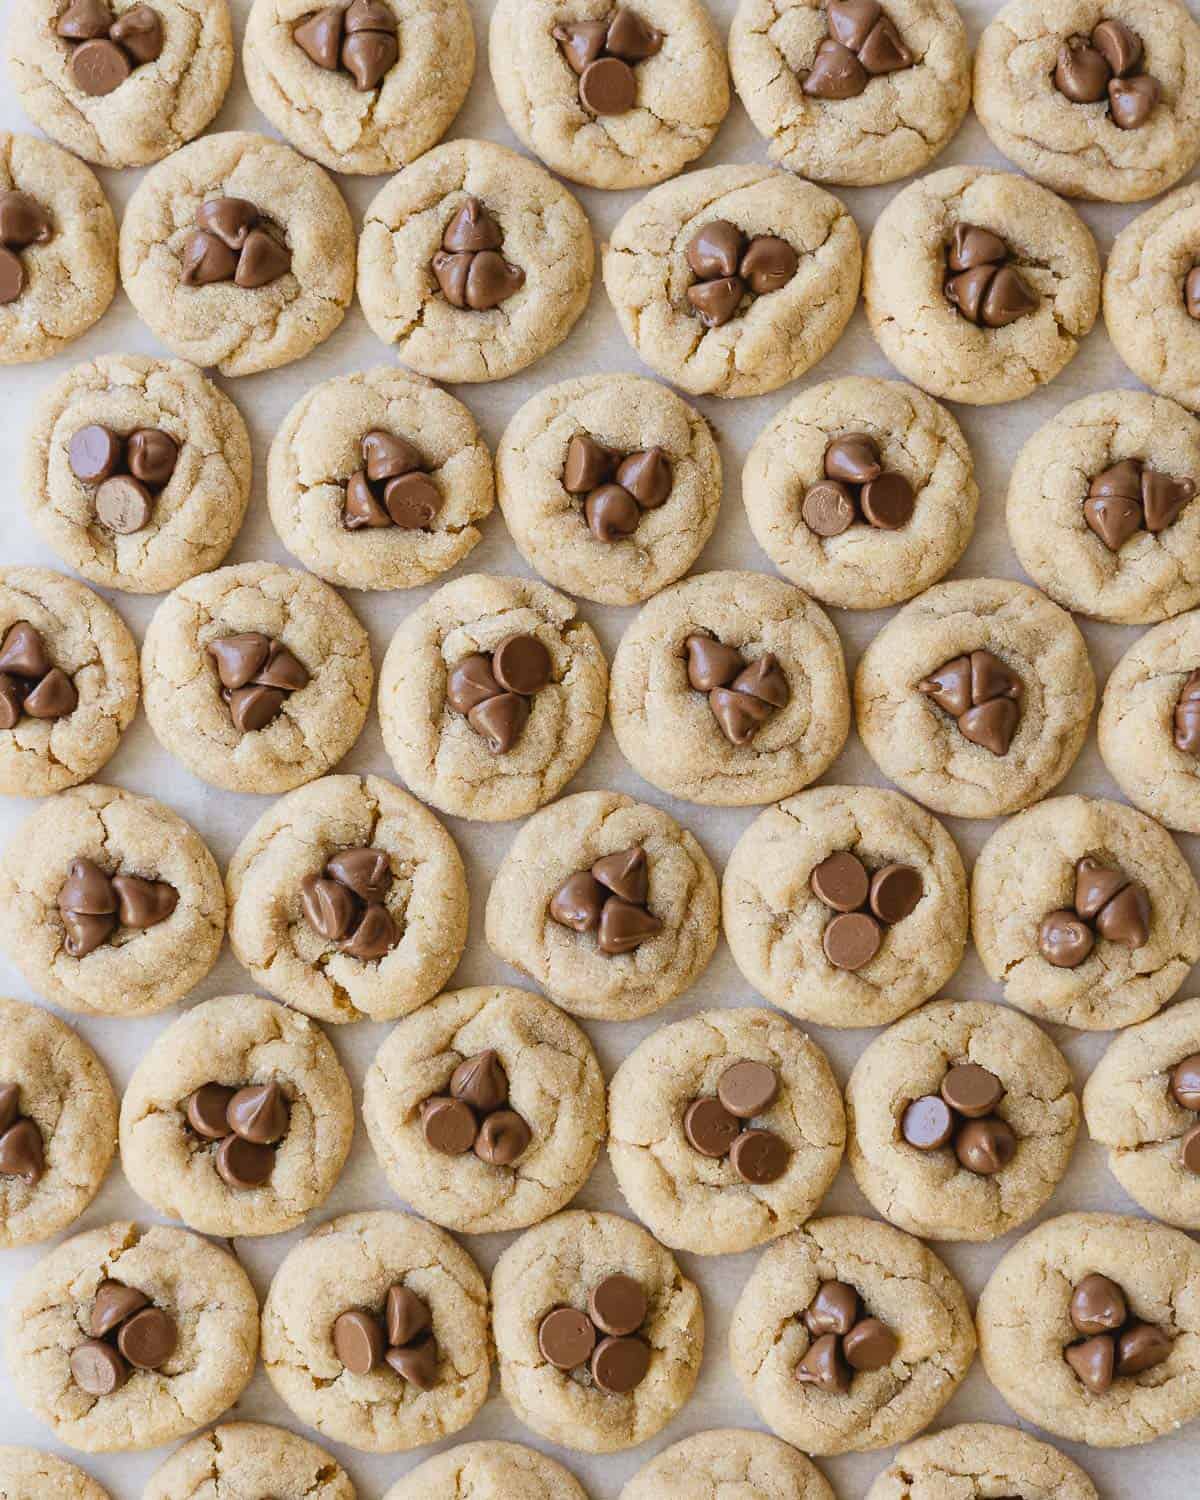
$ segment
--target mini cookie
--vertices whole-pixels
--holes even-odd
[[[970,98],[970,57],[964,24],[952,0],[886,0],[886,4],[833,0],[824,8],[814,0],[742,0],[735,14],[730,37],[730,57],[735,86],[757,130],[767,139],[770,158],[801,176],[837,184],[864,186],[885,183],[921,170],[943,149],[962,123]]]
[[[388,649],[380,674],[379,711],[384,744],[397,770],[417,795],[446,813],[490,822],[524,816],[555,797],[589,757],[603,725],[608,668],[594,630],[577,616],[573,601],[544,585],[524,579],[471,574],[445,585],[401,624]]]
[[[835,1500],[833,1489],[806,1456],[769,1434],[743,1429],[723,1429],[698,1433],[667,1448],[637,1472],[621,1491],[620,1500],[689,1500],[729,1493],[741,1500]]]
[[[34,567],[0,569],[0,793],[25,797],[45,796],[85,781],[99,771],[114,753],[135,712],[139,693],[137,649],[125,623],[100,597],[81,584],[56,572]]]
[[[420,1464],[388,1490],[382,1500],[444,1500],[448,1494],[494,1496],[499,1500],[588,1500],[578,1481],[555,1460],[521,1444],[491,1440],[459,1445]]]
[[[687,1402],[697,1379],[703,1351],[704,1315],[698,1288],[682,1275],[672,1255],[639,1225],[609,1213],[568,1211],[526,1232],[499,1257],[492,1276],[493,1328],[503,1393],[519,1420],[550,1441],[580,1452],[607,1453],[635,1446],[659,1432]]]
[[[997,148],[1032,177],[1066,196],[1130,203],[1160,194],[1192,168],[1200,154],[1200,30],[1177,0],[1072,0],[1011,0],[982,32],[974,61],[974,101],[981,122]]]
[[[941,1260],[919,1241],[884,1223],[843,1215],[816,1220],[766,1249],[738,1299],[730,1332],[730,1355],[735,1371],[756,1411],[780,1437],[817,1456],[869,1450],[903,1441],[929,1425],[967,1374],[976,1349],[975,1329],[963,1289]]]
[[[346,1473],[327,1451],[287,1430],[261,1423],[228,1422],[191,1440],[176,1452],[150,1478],[141,1500],[195,1500],[207,1492],[217,1494],[226,1489],[233,1495],[269,1494],[277,1500],[355,1500],[355,1489]]]
[[[83,1471],[61,1459],[34,1449],[17,1447],[0,1447],[0,1494],[22,1500],[110,1500],[110,1496]]]
[[[469,11],[463,0],[361,0],[356,5],[321,6],[320,0],[255,0],[246,22],[243,65],[252,99],[265,116],[297,149],[332,170],[344,173],[381,174],[397,171],[437,143],[465,100],[475,69],[475,39]]]
[[[1200,1323],[1200,1245],[1181,1232],[1140,1218],[1104,1213],[1071,1213],[1045,1222],[1022,1239],[1000,1261],[980,1296],[977,1311],[980,1351],[989,1379],[1019,1416],[1063,1438],[1098,1448],[1147,1443],[1200,1415],[1200,1368],[1196,1355]]]
[[[468,1234],[522,1229],[556,1212],[572,1199],[591,1173],[605,1132],[604,1079],[586,1034],[548,1001],[522,990],[500,985],[448,992],[399,1024],[381,1046],[365,1077],[363,1114],[372,1145],[396,1195],[441,1225]]]
[[[350,1084],[329,1041],[310,1019],[252,994],[211,999],[194,1007],[157,1037],[134,1071],[122,1098],[120,1129],[122,1168],[135,1191],[155,1208],[205,1234],[230,1237],[279,1233],[294,1228],[329,1196],[345,1162],[355,1126]]]
[[[551,386],[527,401],[511,420],[501,440],[496,460],[499,500],[511,537],[527,561],[550,582],[582,598],[609,604],[639,603],[687,572],[713,533],[722,496],[721,457],[706,419],[666,387],[640,377],[620,374],[583,377]]]
[[[238,1399],[254,1371],[259,1335],[258,1303],[252,1285],[232,1253],[181,1229],[118,1222],[74,1237],[51,1251],[19,1281],[10,1299],[6,1352],[9,1368],[21,1372],[18,1394],[34,1415],[67,1444],[87,1452],[137,1451],[165,1444],[215,1419]]]
[[[712,866],[695,838],[663,811],[618,793],[596,791],[567,796],[534,816],[518,833],[493,880],[486,911],[486,938],[494,954],[528,975],[565,1010],[588,1019],[632,1020],[649,1014],[683,993],[707,966],[716,944],[719,925],[718,885]]]
[[[1200,956],[1200,890],[1172,836],[1151,819],[1119,802],[1071,796],[1050,799],[1001,825],[986,842],[975,863],[972,882],[972,932],[982,963],[993,980],[1003,984],[1007,1002],[1040,1018],[1089,1030],[1110,1030],[1148,1018],[1170,1000]]]
[[[505,378],[533,363],[565,338],[586,305],[591,287],[594,252],[590,227],[581,205],[540,166],[497,144],[461,139],[433,149],[393,178],[368,206],[360,243],[358,296],[369,324],[385,343],[395,346],[398,360],[427,376],[448,382],[480,382]]]
[[[280,366],[305,356],[340,325],[354,290],[355,251],[353,223],[341,194],[323,170],[282,144],[251,132],[226,132],[194,141],[147,174],[129,201],[120,227],[121,282],[140,317],[173,352],[200,366],[215,366],[226,376],[246,375]]]
[[[253,462],[246,426],[234,403],[189,363],[117,355],[101,356],[68,372],[40,401],[26,452],[24,468],[26,509],[38,533],[72,568],[98,585],[141,593],[159,593],[220,564],[242,525],[250,492]]]
[[[15,834],[0,861],[0,945],[39,993],[62,1008],[85,1014],[145,1016],[169,1007],[193,989],[215,965],[225,928],[226,905],[220,874],[214,858],[192,827],[163,803],[113,787],[92,784],[61,794],[38,808]]]
[[[821,188],[760,166],[725,165],[691,173],[648,194],[619,219],[603,257],[604,284],[626,337],[644,362],[688,393],[735,397],[764,394],[800,376],[830,351],[857,305],[862,253],[856,223],[841,202]]]
[[[1017,1486],[1024,1500],[1098,1500],[1097,1492],[1085,1472],[1059,1451],[1015,1427],[983,1423],[965,1423],[919,1439],[900,1450],[889,1467],[875,1481],[864,1500],[940,1500],[944,1496],[964,1500],[984,1500],[985,1496],[1000,1495],[1006,1486]]]
[[[264,988],[289,1005],[325,1022],[396,1020],[437,995],[456,967],[467,938],[469,898],[464,866],[454,840],[431,812],[401,789],[379,777],[328,776],[275,802],[248,832],[231,859],[227,872],[231,945],[239,961]]]
[[[701,0],[634,0],[634,6],[616,5],[610,0],[574,0],[566,7],[551,0],[500,0],[492,15],[489,44],[492,79],[507,121],[522,143],[562,177],[597,188],[626,189],[657,183],[675,175],[709,147],[730,106],[730,92],[722,38]]]
[[[1047,190],[1022,177],[979,166],[958,166],[943,169],[908,185],[893,197],[876,221],[865,255],[863,287],[868,322],[885,355],[902,374],[935,396],[973,405],[1019,400],[1056,376],[1073,359],[1099,308],[1100,266],[1095,242],[1078,213]]]
[[[367,634],[351,610],[332,589],[306,573],[262,561],[227,567],[185,582],[162,601],[147,629],[141,656],[146,713],[158,741],[202,780],[227,790],[279,793],[322,775],[347,753],[361,732],[369,704],[373,677]]]
[[[803,1224],[818,1207],[838,1170],[845,1142],[845,1122],[839,1087],[821,1049],[783,1018],[762,1008],[711,1010],[664,1027],[645,1039],[617,1069],[611,1084],[609,1156],[621,1190],[634,1212],[670,1248],[702,1254],[735,1253],[778,1237]]]
[[[793,793],[824,772],[840,752],[849,728],[849,703],[839,637],[823,610],[799,590],[772,576],[740,571],[717,571],[685,579],[648,602],[623,636],[614,659],[609,703],[613,728],[623,754],[644,778],[669,794],[715,806],[765,803]]]
[[[473,1260],[447,1233],[414,1216],[381,1211],[349,1214],[323,1224],[288,1253],[274,1277],[263,1308],[263,1363],[277,1394],[297,1417],[331,1438],[368,1452],[406,1451],[450,1435],[468,1425],[486,1399],[490,1376],[487,1288]]]
[[[972,579],[939,584],[908,604],[873,640],[860,659],[855,682],[856,719],[864,746],[884,775],[935,812],[962,817],[993,817],[1016,811],[1048,793],[1067,773],[1083,746],[1095,697],[1095,683],[1083,637],[1068,614],[1031,587],[1004,579]]]

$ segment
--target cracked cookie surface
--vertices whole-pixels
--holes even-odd
[[[588,1500],[581,1486],[567,1470],[551,1458],[521,1444],[492,1440],[463,1444],[424,1462],[387,1490],[383,1500],[443,1500],[452,1492],[465,1497],[477,1494],[484,1500]]]
[[[769,1434],[745,1429],[720,1429],[701,1432],[672,1445],[638,1471],[621,1491],[620,1500],[719,1500],[728,1492],[740,1500],[835,1500],[833,1489],[806,1456]]]
[[[255,1422],[228,1422],[187,1442],[150,1477],[142,1500],[204,1500],[227,1489],[233,1495],[271,1494],[277,1500],[355,1500],[355,1489],[346,1473],[325,1450],[297,1435],[277,1427]]]
[[[21,1496],[25,1500],[110,1500],[108,1493],[77,1467],[55,1456],[29,1448],[0,1446],[0,1493]]]
[[[965,1423],[925,1436],[902,1448],[866,1494],[865,1500],[979,1500],[1016,1489],[1025,1500],[1099,1500],[1095,1488],[1083,1470],[1054,1448],[1015,1427],[985,1423]]]

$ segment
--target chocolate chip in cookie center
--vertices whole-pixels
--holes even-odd
[[[142,1291],[111,1278],[101,1282],[96,1290],[88,1324],[90,1336],[74,1348],[68,1361],[74,1383],[86,1393],[98,1397],[112,1394],[128,1381],[133,1370],[154,1371],[165,1365],[177,1349],[179,1336],[175,1319]]]
[[[1018,270],[1009,263],[1012,253],[1007,243],[991,230],[972,224],[960,223],[955,226],[947,251],[948,276],[944,284],[944,294],[948,302],[972,323],[991,329],[1002,328],[1037,310],[1040,304],[1038,297]]]
[[[536,636],[517,632],[504,638],[490,654],[478,652],[463,658],[448,675],[447,704],[455,712],[465,716],[471,728],[485,740],[492,754],[507,754],[517,742],[531,712],[530,700],[552,680],[553,665],[549,650]]]
[[[1140,36],[1119,19],[1105,19],[1097,24],[1089,36],[1071,34],[1059,47],[1053,77],[1054,86],[1063,97],[1075,104],[1093,104],[1107,99],[1109,119],[1120,129],[1136,129],[1145,124],[1161,98],[1161,86],[1157,78],[1138,70],[1143,58],[1143,46]]]
[[[767,1112],[780,1092],[778,1074],[769,1064],[742,1058],[726,1067],[717,1082],[717,1096],[700,1096],[692,1100],[683,1116],[683,1134],[695,1151],[710,1159],[728,1159],[736,1174],[748,1185],[766,1185],[778,1180],[787,1169],[792,1154],[788,1146],[773,1130],[749,1127],[750,1120]]]
[[[794,1368],[794,1377],[801,1383],[831,1394],[845,1395],[850,1391],[854,1372],[880,1370],[889,1365],[899,1350],[899,1340],[893,1331],[879,1319],[864,1314],[859,1294],[853,1286],[841,1281],[832,1280],[821,1283],[814,1298],[799,1317],[811,1340],[809,1348]]]
[[[0,730],[14,730],[24,716],[50,721],[69,716],[78,705],[78,693],[70,676],[53,664],[41,633],[28,621],[17,621],[9,627],[0,643]]]
[[[89,424],[75,431],[68,446],[68,462],[74,476],[84,485],[96,486],[93,505],[97,520],[118,535],[135,534],[149,523],[157,494],[169,484],[178,463],[179,445],[171,435],[157,428],[138,428],[125,438],[101,424]]]
[[[509,1079],[498,1053],[492,1048],[464,1059],[450,1075],[449,1094],[426,1097],[420,1108],[421,1129],[428,1146],[443,1155],[460,1156],[472,1151],[481,1161],[496,1167],[512,1167],[530,1146],[534,1135],[524,1118],[509,1106]]]
[[[801,506],[801,515],[810,531],[824,539],[840,535],[860,519],[878,530],[900,530],[911,520],[915,507],[915,493],[909,480],[896,470],[884,470],[875,438],[864,432],[852,432],[831,440],[825,449],[822,479],[807,488]]]
[[[20,1086],[14,1082],[0,1083],[0,1176],[19,1177],[30,1187],[36,1184],[45,1173],[45,1143],[41,1130],[34,1120],[20,1111]]]
[[[262,632],[244,632],[211,640],[206,647],[206,652],[216,665],[222,701],[226,704],[234,726],[243,734],[260,731],[271,723],[292,693],[305,688],[310,680],[307,670],[289,649],[280,642]]]
[[[663,923],[649,908],[649,863],[643,846],[636,845],[600,858],[588,869],[568,877],[552,896],[548,909],[552,920],[581,934],[595,932],[598,951],[610,956],[629,953],[662,930]]]
[[[728,220],[713,220],[703,225],[694,233],[685,250],[685,259],[697,280],[687,288],[687,299],[705,327],[714,328],[729,322],[747,300],[779,291],[795,275],[799,262],[798,254],[787,241],[772,235],[747,236]]]
[[[812,66],[803,79],[800,87],[806,96],[827,101],[839,101],[859,96],[866,90],[871,78],[910,68],[916,63],[915,56],[903,41],[895,24],[876,0],[829,0],[827,11],[828,34],[818,46]]]
[[[1177,749],[1186,754],[1200,758],[1200,670],[1193,670],[1184,682],[1173,711],[1173,741]]]
[[[116,18],[104,0],[70,0],[55,24],[55,34],[70,45],[69,68],[73,82],[85,94],[92,97],[103,97],[113,92],[132,75],[136,68],[153,62],[161,56],[164,45],[164,26],[159,12],[147,4],[137,4]]]
[[[151,929],[169,918],[178,906],[178,890],[167,882],[119,872],[111,877],[91,859],[80,857],[71,862],[66,880],[58,893],[57,904],[66,933],[65,950],[73,958],[82,959],[105,943],[122,935]]]
[[[748,745],[760,727],[780,708],[790,701],[790,687],[777,657],[768,651],[748,663],[740,652],[704,634],[694,633],[685,639],[686,667],[689,685],[696,691],[707,693],[710,709],[726,739],[735,746]]]
[[[1200,1054],[1192,1054],[1180,1061],[1172,1071],[1169,1082],[1169,1093],[1173,1101],[1183,1109],[1194,1112],[1200,1112]],[[1194,1175],[1200,1175],[1200,1122],[1196,1122],[1180,1138],[1179,1160],[1183,1168]]]
[[[290,1104],[280,1085],[273,1081],[237,1087],[210,1082],[191,1092],[182,1107],[188,1126],[212,1152],[213,1165],[219,1177],[231,1189],[242,1191],[264,1186],[272,1174],[278,1149],[290,1126]]]
[[[963,738],[1000,758],[1010,750],[1020,720],[1023,682],[1000,658],[986,650],[977,650],[947,662],[918,685],[920,691],[954,719]]]
[[[310,928],[323,939],[336,945],[340,952],[366,963],[381,959],[399,943],[402,932],[386,903],[394,881],[388,856],[382,850],[359,846],[343,849],[328,858],[319,873],[306,876],[300,886],[300,907]]]
[[[385,1363],[405,1381],[426,1392],[437,1384],[439,1360],[438,1346],[434,1336],[432,1312],[427,1303],[402,1283],[394,1283],[388,1291],[381,1311],[357,1308],[344,1311],[334,1320],[330,1335],[335,1355],[349,1374],[364,1378]]]
[[[1103,1394],[1111,1389],[1115,1377],[1131,1377],[1163,1363],[1171,1354],[1172,1338],[1159,1326],[1141,1321],[1133,1316],[1126,1294],[1118,1284],[1102,1274],[1090,1273],[1073,1287],[1068,1305],[1068,1313],[1073,1329],[1085,1337],[1064,1347],[1064,1357],[1086,1389],[1096,1394]]]
[[[1128,879],[1121,870],[1088,855],[1076,862],[1072,905],[1049,912],[1040,924],[1038,943],[1040,953],[1047,962],[1057,968],[1076,968],[1086,960],[1094,947],[1097,936],[1131,949],[1141,948],[1150,938],[1150,902],[1145,887]]]
[[[920,1096],[907,1104],[900,1117],[900,1134],[905,1143],[922,1152],[930,1152],[951,1145],[961,1166],[976,1176],[994,1176],[1010,1164],[1017,1154],[1018,1138],[1009,1123],[994,1113],[1005,1095],[1004,1085],[994,1072],[970,1061],[951,1065],[944,1074],[937,1094]]]
[[[36,198],[20,190],[11,189],[0,192],[0,305],[12,304],[22,295],[27,281],[25,267],[19,252],[48,243],[54,237],[54,227],[48,212]]]
[[[185,286],[198,287],[230,282],[244,289],[261,289],[290,273],[293,259],[281,228],[265,220],[256,205],[240,198],[217,197],[203,202],[195,213],[196,229],[182,245],[180,282]]]
[[[827,924],[822,939],[825,956],[834,967],[849,970],[861,969],[875,957],[881,946],[885,929],[902,921],[914,911],[924,893],[920,873],[906,864],[891,862],[870,874],[862,860],[851,851],[836,851],[812,869],[809,886],[819,901],[836,914]]]
[[[343,524],[350,531],[396,527],[400,529],[430,531],[443,505],[443,496],[429,474],[418,450],[407,440],[381,429],[371,429],[362,439],[360,450],[363,466],[348,477],[342,515]]]
[[[378,88],[399,57],[399,44],[396,18],[390,7],[381,0],[353,0],[348,6],[344,3],[327,6],[304,17],[292,30],[292,40],[318,68],[327,71],[341,71],[351,76],[357,92],[370,92]]]
[[[587,1314],[571,1306],[555,1306],[540,1319],[537,1332],[538,1347],[545,1361],[566,1374],[587,1363],[594,1386],[607,1394],[627,1394],[638,1386],[648,1373],[652,1353],[646,1340],[638,1335],[649,1312],[649,1300],[642,1285],[626,1274],[616,1273],[605,1278],[589,1292]]]
[[[432,256],[431,269],[445,299],[455,308],[482,311],[493,309],[517,293],[525,283],[525,271],[499,254],[504,237],[498,222],[479,197],[469,196],[444,230],[441,248]]]
[[[1174,524],[1196,493],[1195,481],[1190,478],[1176,478],[1153,469],[1138,458],[1119,460],[1092,478],[1083,511],[1086,524],[1110,551],[1117,552],[1130,538],[1143,529],[1156,536]]]
[[[626,453],[598,441],[590,434],[574,434],[567,447],[562,474],[563,488],[570,494],[584,497],[583,515],[592,534],[600,541],[611,543],[636,532],[643,511],[658,508],[669,498],[673,484],[673,467],[664,450],[658,446]]]
[[[560,23],[551,31],[572,71],[578,76],[578,98],[588,111],[599,116],[621,115],[633,108],[637,98],[637,78],[633,66],[661,51],[664,36],[635,10],[621,6],[607,19]]]

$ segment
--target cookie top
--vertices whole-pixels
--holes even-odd
[[[900,1450],[889,1467],[875,1481],[864,1500],[939,1500],[944,1493],[960,1494],[963,1500],[981,1500],[1015,1483],[1026,1500],[1098,1500],[1096,1489],[1082,1469],[1053,1447],[1014,1427],[987,1423],[965,1423],[917,1439]]]
[[[588,1500],[578,1481],[559,1463],[536,1450],[517,1443],[489,1440],[459,1445],[418,1465],[388,1490],[382,1500],[443,1500],[453,1485],[458,1493],[471,1493],[464,1486],[476,1488],[482,1496],[494,1495],[509,1500]]]
[[[341,193],[322,169],[281,143],[252,132],[227,132],[207,136],[178,151],[147,174],[130,199],[120,227],[121,282],[140,317],[173,352],[197,365],[217,367],[226,377],[251,374],[298,360],[327,338],[341,322],[354,291],[355,247],[353,223]]]
[[[269,1493],[278,1500],[355,1500],[355,1489],[346,1473],[327,1451],[289,1431],[262,1423],[228,1422],[185,1443],[151,1476],[143,1493],[143,1500],[193,1500],[210,1486],[227,1487],[235,1494]]]
[[[806,1456],[771,1435],[747,1429],[716,1429],[692,1435],[664,1450],[637,1472],[621,1491],[620,1500],[694,1500],[697,1496],[716,1495],[730,1485],[740,1500],[835,1500],[832,1488]]]
[[[29,1448],[0,1446],[0,1492],[22,1496],[26,1500],[110,1500],[109,1494],[80,1469],[55,1456]]]

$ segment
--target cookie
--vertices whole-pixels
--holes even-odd
[[[191,826],[164,804],[114,787],[92,784],[64,793],[41,805],[16,832],[0,859],[0,945],[38,993],[62,1008],[88,1015],[148,1016],[175,1004],[207,975],[218,958],[225,927],[226,905],[220,874],[212,854]]]
[[[840,752],[849,729],[849,705],[844,662],[838,636],[824,611],[801,591],[773,576],[732,570],[696,575],[668,588],[646,604],[624,634],[614,658],[610,697],[613,729],[622,752],[643,778],[671,795],[711,805],[749,805],[772,801],[795,792],[824,772]]]
[[[524,579],[472,573],[443,586],[400,624],[386,653],[380,675],[379,712],[384,745],[396,769],[417,796],[446,813],[485,821],[503,821],[526,815],[556,796],[591,754],[603,723],[608,679],[607,664],[594,630],[578,617],[573,602],[547,586]]]
[[[359,245],[358,296],[368,323],[402,363],[431,378],[454,383],[498,380],[516,374],[564,340],[588,301],[595,255],[590,227],[581,205],[541,167],[501,145],[477,140],[457,140],[432,149],[386,184],[368,206]]]
[[[464,559],[481,540],[480,524],[493,509],[492,457],[469,410],[446,391],[402,371],[382,368],[329,380],[308,390],[292,408],[272,444],[268,461],[268,503],[273,524],[282,542],[306,567],[331,583],[362,589],[408,588],[429,583]]]
[[[972,934],[980,958],[992,979],[1003,984],[1006,1002],[1040,1018],[1088,1030],[1111,1030],[1148,1018],[1170,1000],[1200,956],[1200,891],[1183,855],[1169,834],[1150,818],[1120,803],[1069,795],[1047,800],[997,828],[978,855],[972,877]]]
[[[666,387],[635,375],[605,374],[572,379],[547,388],[527,401],[509,422],[496,453],[497,494],[510,535],[526,561],[549,582],[580,597],[605,604],[637,604],[688,572],[715,528],[722,492],[722,462],[707,420]]]
[[[398,171],[438,142],[465,101],[475,69],[475,37],[465,0],[364,0],[354,11],[325,21],[325,9],[312,0],[254,0],[247,18],[242,57],[247,84],[255,104],[282,135],[302,153],[336,172],[378,175]]]
[[[39,402],[24,456],[24,495],[27,513],[40,536],[69,566],[97,585],[140,593],[159,593],[220,564],[241,527],[250,493],[253,461],[247,427],[233,402],[189,363],[111,354],[74,367]]]
[[[567,1470],[551,1458],[521,1444],[490,1440],[459,1445],[430,1459],[410,1471],[386,1492],[382,1500],[442,1500],[451,1493],[467,1495],[474,1490],[484,1497],[494,1495],[500,1500],[588,1500],[581,1486]]]
[[[1010,0],[983,31],[974,60],[974,101],[978,116],[994,145],[1023,171],[1055,191],[1071,197],[1125,203],[1159,195],[1190,170],[1200,156],[1200,29],[1178,0],[1123,0],[1115,7],[1098,0]]]
[[[97,773],[113,755],[136,710],[139,693],[138,662],[135,642],[120,616],[95,593],[69,577],[39,567],[12,567],[0,570],[0,794],[39,798],[81,783]]]
[[[835,1500],[833,1489],[806,1456],[769,1434],[745,1429],[726,1429],[701,1432],[670,1446],[639,1470],[621,1491],[620,1500],[695,1500],[701,1496],[718,1496],[727,1488],[741,1500]]]
[[[816,1220],[767,1248],[745,1285],[734,1310],[730,1334],[730,1359],[746,1394],[761,1418],[781,1437],[806,1452],[823,1455],[870,1450],[904,1441],[929,1425],[963,1380],[976,1352],[975,1328],[963,1289],[941,1260],[919,1241],[886,1224],[850,1215]]]
[[[616,6],[609,0],[574,0],[566,7],[549,0],[500,0],[492,14],[489,39],[490,72],[502,110],[518,139],[562,177],[597,188],[626,189],[647,186],[674,176],[709,147],[728,111],[730,100],[727,66],[720,34],[702,0],[637,0],[634,7]]]
[[[143,1500],[195,1500],[210,1489],[215,1493],[226,1487],[234,1494],[254,1494],[267,1491],[278,1500],[355,1500],[355,1489],[346,1473],[328,1452],[303,1438],[281,1428],[254,1422],[228,1422],[187,1442],[152,1475],[143,1493]]]
[[[980,1352],[989,1379],[1018,1415],[1059,1437],[1101,1448],[1148,1443],[1200,1415],[1200,1368],[1195,1354],[1200,1321],[1200,1245],[1179,1231],[1143,1219],[1104,1213],[1072,1213],[1048,1220],[1016,1243],[996,1266],[979,1299],[977,1312]]]
[[[162,159],[202,132],[219,110],[231,80],[234,54],[228,0],[158,0],[144,8],[76,0],[64,7],[60,0],[27,0],[12,15],[8,35],[8,63],[14,91],[37,126],[78,156],[108,168],[144,166]]]
[[[259,1333],[258,1303],[252,1285],[232,1253],[182,1229],[118,1222],[79,1235],[56,1247],[19,1280],[9,1300],[6,1353],[9,1369],[20,1373],[17,1393],[36,1418],[49,1426],[60,1441],[86,1452],[117,1452],[148,1449],[170,1442],[215,1419],[238,1399],[254,1371]]]
[[[639,1225],[609,1213],[568,1211],[525,1232],[499,1257],[492,1275],[493,1332],[500,1369],[501,1391],[518,1419],[545,1439],[576,1451],[604,1454],[635,1446],[658,1433],[688,1401],[697,1378],[703,1353],[704,1315],[698,1288],[683,1276],[673,1256]]]
[[[0,1494],[24,1500],[110,1500],[109,1494],[80,1469],[55,1456],[31,1448],[0,1447]]]
[[[222,568],[182,584],[159,605],[146,632],[141,658],[146,714],[158,741],[203,781],[228,790],[278,794],[324,774],[351,749],[365,722],[374,677],[367,634],[351,610],[331,588],[305,573],[260,561]]]
[[[987,818],[1014,812],[1046,795],[1068,772],[1083,746],[1096,694],[1085,641],[1069,615],[1032,587],[1003,579],[971,579],[938,584],[910,603],[881,630],[860,658],[855,681],[856,722],[865,747],[883,774],[933,811],[953,816]]]
[[[770,159],[803,177],[841,185],[866,186],[889,182],[921,170],[944,148],[961,124],[970,99],[970,56],[965,28],[953,0],[887,0],[886,6],[842,4],[827,11],[809,0],[741,0],[733,20],[729,46],[735,87],[757,130],[766,140]]]
[[[899,1451],[890,1466],[875,1481],[864,1500],[939,1500],[944,1495],[961,1496],[961,1500],[983,1500],[984,1496],[1001,1493],[1004,1486],[1016,1484],[1026,1500],[1099,1500],[1095,1488],[1083,1470],[1056,1449],[1015,1427],[984,1423],[964,1423],[915,1440]]]
[[[967,944],[967,878],[954,840],[934,817],[898,793],[877,788],[836,786],[811,789],[763,811],[741,836],[726,863],[722,891],[724,932],[735,961],[749,983],[771,1003],[804,1020],[837,1027],[878,1026],[894,1020],[937,992],[958,968]]]
[[[216,366],[224,376],[240,376],[275,368],[303,357],[339,327],[354,292],[355,232],[345,200],[325,171],[280,143],[252,132],[227,132],[208,136],[183,148],[146,175],[128,202],[120,229],[121,282],[139,316],[171,351],[200,366]]]
[[[605,287],[625,335],[642,361],[689,394],[737,397],[765,394],[802,375],[829,352],[845,328],[857,302],[862,265],[858,228],[843,203],[823,189],[761,166],[725,165],[697,171],[651,191],[620,218],[602,255]]]
[[[1025,397],[1060,373],[1075,355],[1099,310],[1100,264],[1093,236],[1074,209],[1043,187],[1017,175],[979,166],[955,166],[940,170],[906,186],[892,198],[877,219],[864,255],[863,290],[868,323],[884,354],[902,375],[936,397],[977,405],[1012,401]]]
[[[490,1375],[487,1288],[473,1260],[447,1233],[414,1216],[381,1211],[347,1214],[323,1224],[289,1252],[274,1276],[263,1309],[263,1363],[276,1393],[298,1418],[332,1439],[367,1452],[404,1452],[455,1433],[470,1422],[486,1399]]]

